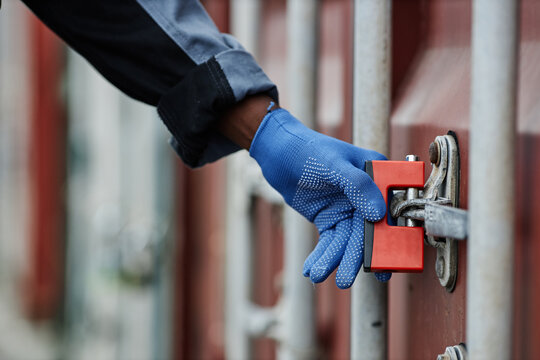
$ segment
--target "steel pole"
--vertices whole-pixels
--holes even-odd
[[[228,158],[227,169],[226,235],[225,286],[225,351],[227,359],[247,360],[252,358],[252,346],[248,326],[251,310],[251,297],[253,289],[253,248],[251,218],[250,212],[251,196],[248,190],[251,179],[245,177],[245,172],[250,160],[247,152],[240,152]],[[256,57],[259,31],[260,5],[260,0],[232,0],[230,4],[231,26],[231,31],[248,51]]]
[[[516,99],[518,52],[518,25],[519,8],[517,0],[475,0],[473,4],[471,117],[470,138],[469,187],[470,234],[468,242],[467,279],[467,345],[471,359],[510,359],[512,347],[512,305],[514,257],[515,165]],[[495,193],[497,201],[490,201]]]
[[[313,226],[291,208],[286,206],[284,220],[285,233],[284,274],[284,283],[282,297],[282,312],[280,316],[280,341],[278,351],[278,358],[282,360],[287,359],[310,359],[314,358],[315,341],[314,294],[313,288],[310,282],[302,276],[301,270],[305,259],[313,248]],[[317,41],[317,0],[287,0],[287,39],[290,112],[312,128],[315,118],[315,112]]]
[[[391,49],[391,0],[354,0],[354,77],[353,100],[353,143],[358,146],[375,150],[388,156],[388,122],[390,113]],[[352,288],[351,311],[351,359],[387,359],[387,285],[377,281],[373,275],[360,271]]]

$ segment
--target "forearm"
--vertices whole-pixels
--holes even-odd
[[[237,145],[244,149],[249,150],[254,136],[262,120],[268,111],[269,106],[273,100],[266,95],[254,95],[246,98],[225,112],[219,123],[218,130]],[[280,107],[276,103],[271,109],[276,109]]]

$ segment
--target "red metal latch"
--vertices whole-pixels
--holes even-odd
[[[369,272],[419,272],[423,271],[424,232],[422,227],[412,227],[392,226],[388,224],[387,214],[384,219],[376,223],[365,221],[364,243],[365,247],[364,264],[364,271]],[[418,161],[366,161],[366,171],[381,191],[384,199],[388,206],[388,197],[389,191],[410,188],[424,188],[424,162]]]

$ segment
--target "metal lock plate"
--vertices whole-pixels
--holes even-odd
[[[454,132],[447,135],[441,136],[437,136],[432,146],[430,146],[430,161],[432,161],[433,168],[432,173],[426,184],[424,191],[424,198],[432,200],[443,198],[448,200],[451,206],[457,208],[459,205],[459,188],[460,164],[458,144]],[[457,257],[458,245],[455,238],[437,238],[430,235],[426,235],[426,242],[437,249],[437,254],[435,266],[435,271],[440,283],[449,292],[453,292],[457,277]],[[434,221],[436,214],[436,208],[431,208],[426,204],[425,215],[426,222],[430,226],[447,226],[451,225],[448,217],[439,221]]]

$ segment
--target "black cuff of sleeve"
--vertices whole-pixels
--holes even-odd
[[[174,148],[185,164],[192,168],[200,166],[209,160],[202,157],[211,140],[216,137],[214,127],[223,111],[237,103],[232,89],[218,61],[214,57],[206,62],[197,66],[186,75],[184,79],[162,97],[157,108],[158,112],[174,139],[172,143]],[[277,88],[274,86],[265,93],[277,102],[278,98]]]
[[[157,108],[158,112],[168,129],[176,140],[177,145],[175,149],[186,164],[191,167],[196,167],[208,143],[211,132],[221,112],[235,103],[235,98],[232,90],[219,64],[214,57],[196,67],[187,74],[184,79],[161,98]]]

